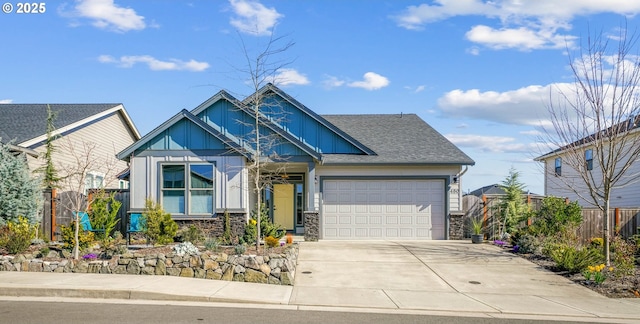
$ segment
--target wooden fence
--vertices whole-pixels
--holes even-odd
[[[73,220],[72,208],[73,204],[72,201],[77,193],[69,191],[60,193],[55,189],[49,189],[43,191],[44,204],[42,214],[41,230],[44,236],[53,241],[57,241],[61,239],[60,234],[60,225],[68,226]],[[119,220],[118,224],[115,229],[125,234],[126,228],[127,212],[129,209],[129,189],[104,189],[108,193],[115,192],[115,199],[122,203],[117,216]]]
[[[498,205],[502,196],[498,195],[484,195],[480,197],[471,195],[463,196],[463,207],[465,211],[465,237],[470,237],[470,221],[472,218],[484,220],[487,230],[485,232],[489,238],[497,236],[498,227],[496,220],[496,215],[499,211]],[[623,237],[628,238],[636,234],[640,234],[640,208],[610,208],[611,221],[610,228]],[[587,208],[582,208],[582,215],[583,221],[578,232],[585,244],[595,237],[603,237],[603,221],[602,214],[599,209]],[[540,196],[530,196],[525,196],[526,201],[531,204],[532,210],[539,210],[544,197]]]
[[[627,238],[638,233],[640,224],[640,209],[638,208],[633,209],[629,208],[612,208],[609,213],[611,224],[609,225],[610,229],[614,229],[615,233]],[[579,229],[579,233],[585,243],[590,241],[593,237],[603,237],[603,225],[604,227],[603,213],[598,209],[586,208],[582,209],[583,221]]]

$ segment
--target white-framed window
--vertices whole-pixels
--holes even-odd
[[[560,157],[555,159],[555,175],[557,176],[561,176],[562,174],[562,157],[561,159]]]
[[[129,181],[125,180],[119,180],[119,189],[129,189]]]
[[[103,188],[104,186],[104,173],[94,171],[90,171],[85,175],[84,184],[85,190],[85,194],[87,194],[90,189],[94,189]]]
[[[199,163],[172,163],[162,164],[160,177],[162,206],[166,212],[179,215],[212,215],[214,212],[214,183],[215,165],[212,163]]]
[[[591,149],[587,149],[585,152],[586,169],[589,170],[593,170],[593,150]]]

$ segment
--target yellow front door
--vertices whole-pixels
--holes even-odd
[[[273,205],[274,213],[274,222],[283,226],[287,230],[294,230],[294,184],[274,184],[273,187],[274,207]]]

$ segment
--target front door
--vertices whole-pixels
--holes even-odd
[[[294,230],[294,184],[287,183],[283,184],[273,184],[273,219],[276,224],[279,224],[287,230]]]

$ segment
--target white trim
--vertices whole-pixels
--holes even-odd
[[[129,125],[135,136],[139,139],[140,135],[138,131],[130,118],[126,112],[122,104],[118,104],[118,105],[97,114],[92,115],[86,118],[66,126],[57,129],[53,132],[52,136],[58,136],[64,133],[69,131],[80,127],[93,121],[108,115],[121,111],[123,116],[125,120]],[[41,142],[45,141],[48,135],[44,134],[42,135],[23,142],[19,144],[19,146],[28,147]]]

